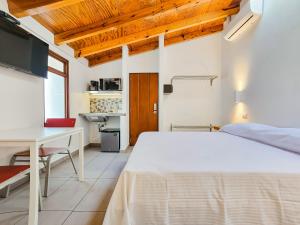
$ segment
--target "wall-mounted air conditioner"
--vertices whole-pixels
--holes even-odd
[[[240,12],[230,21],[225,30],[225,36],[224,38],[228,41],[233,41],[237,39],[241,34],[245,32],[259,20],[262,15],[263,11],[263,0],[248,0],[241,8]]]

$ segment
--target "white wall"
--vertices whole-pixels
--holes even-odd
[[[169,46],[163,49],[164,53],[164,62],[159,66],[160,56],[163,54],[161,49],[156,50],[128,57],[128,73],[156,72],[165,71],[159,76],[163,76],[159,81],[165,83],[170,83],[171,77],[175,75],[214,75],[221,76],[221,41],[222,35],[216,34]],[[161,130],[169,130],[171,123],[175,123],[185,125],[191,125],[195,124],[200,125],[219,124],[221,120],[220,85],[220,76],[211,87],[209,81],[176,81],[174,88],[174,93],[170,95],[160,95],[161,100],[160,104],[164,106],[160,108],[160,117],[163,121],[163,126]],[[94,72],[92,76],[96,79],[103,77],[114,77],[114,75],[122,73],[122,62],[118,60],[116,61],[107,63],[93,68]]]
[[[14,129],[41,126],[43,125],[44,115],[44,98],[43,79],[35,77],[10,69],[0,67],[0,130]],[[47,30],[30,17],[27,17],[21,20],[22,26],[29,31],[50,44],[50,49],[54,51],[69,60],[70,77],[69,81],[70,95],[70,117],[77,117],[77,126],[81,126],[85,128],[85,144],[89,144],[88,139],[89,134],[88,125],[84,120],[78,117],[78,113],[90,111],[86,95],[83,94],[92,71],[87,67],[87,62],[84,60],[77,60],[73,58],[73,50],[67,46],[57,47],[53,42],[53,34]],[[0,164],[7,164],[11,155],[20,149],[11,148],[6,151],[0,150]],[[6,1],[1,0],[0,4],[0,8],[7,11],[6,5]],[[65,141],[57,143],[53,143],[53,145],[59,145],[64,144],[67,142]],[[75,150],[77,141],[74,137],[73,146]]]
[[[152,73],[158,72],[158,50],[153,50],[155,51],[151,51],[140,54],[129,56],[128,61],[128,69],[129,73],[154,72]],[[120,59],[118,60],[117,60],[95,66],[91,68],[92,72],[91,79],[99,80],[101,78],[117,78],[122,77],[122,60]]]
[[[155,50],[147,52],[144,53],[131,56],[129,56],[128,63],[128,69],[129,73],[141,73],[145,72],[152,73],[157,73],[158,71],[158,56],[159,52],[158,50]]]
[[[164,51],[164,61],[165,65],[164,72],[165,76],[163,79],[165,84],[170,84],[172,76],[181,75],[217,75],[218,77],[210,87],[210,81],[180,80],[174,81],[173,88],[173,93],[169,95],[164,95],[164,100],[163,105],[164,109],[163,118],[163,130],[170,130],[171,123],[179,125],[200,125],[219,124],[221,119],[220,110],[220,88],[221,66],[221,35],[219,34],[212,35],[184,42],[166,47]]]
[[[299,12],[300,4],[300,0],[264,0],[264,13],[262,18],[258,24],[237,41],[231,43],[224,40],[222,46],[222,70],[223,78],[222,82],[223,110],[223,123],[234,122],[249,121],[281,126],[296,127],[300,127],[300,122],[299,118],[300,112],[299,98],[300,94],[300,73],[299,58],[300,46],[299,42],[300,38],[300,16]],[[245,99],[244,104],[234,105],[234,90],[244,90]],[[248,114],[248,120],[242,120],[242,114]]]
[[[98,80],[101,78],[119,78],[124,77],[124,74],[131,73],[154,72],[152,73],[158,72],[158,50],[148,52],[132,56],[129,56],[125,63],[126,63],[126,71],[122,71],[122,59],[113,61],[93,67],[92,68],[92,73],[90,76],[90,80]],[[117,118],[110,118],[107,124],[107,127],[113,127],[120,126],[123,131],[129,129],[124,125],[128,122],[128,118],[119,119]],[[90,141],[94,143],[96,142],[100,142],[100,135],[99,135],[97,123],[90,123]],[[128,134],[121,137],[122,146],[123,150],[128,143],[123,140],[128,139]],[[128,98],[128,92],[122,92],[124,93],[123,97],[123,101]],[[123,105],[123,112],[126,112],[125,105]],[[124,120],[127,121],[124,124]],[[128,117],[128,111],[127,114]]]
[[[91,69],[93,72],[90,77],[90,80],[98,80],[101,78],[120,78],[122,75],[122,61],[123,60],[119,59],[110,62],[98,65],[91,68]]]

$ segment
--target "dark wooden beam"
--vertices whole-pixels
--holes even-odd
[[[202,4],[210,0],[169,0],[157,5],[150,7],[145,8],[138,11],[115,17],[104,20],[100,23],[95,23],[60,33],[55,35],[55,42],[57,45],[66,44],[93,36],[105,33],[112,30],[116,30],[117,28],[122,26],[126,26],[137,21],[138,20],[159,14],[159,13],[163,13],[167,11],[176,9],[181,6],[193,3],[196,5]]]
[[[38,0],[40,1],[34,0],[8,0],[8,5],[10,13],[14,15],[15,17],[19,18],[27,16],[32,16],[38,14],[39,14],[52,10],[58,9],[84,1],[85,0]]]
[[[182,19],[166,24],[158,26],[139,32],[125,35],[121,37],[116,38],[112,40],[105,41],[98,44],[82,48],[75,51],[75,57],[84,57],[106,51],[115,48],[144,40],[150,38],[158,36],[162,34],[187,28],[198,25],[209,23],[218,20],[223,19],[231,15],[233,15],[239,12],[239,7],[226,10],[222,10],[210,12]]]

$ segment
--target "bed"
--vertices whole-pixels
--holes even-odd
[[[222,132],[209,133],[195,132],[169,132],[150,132],[141,135],[134,149],[128,162],[120,176],[108,207],[103,224],[108,225],[300,225],[300,155],[244,138]]]

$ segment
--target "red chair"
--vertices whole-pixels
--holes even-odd
[[[44,165],[44,168],[46,171],[45,181],[44,192],[43,196],[46,197],[48,196],[48,184],[50,172],[51,163],[51,159],[53,155],[58,154],[66,154],[68,155],[70,159],[75,172],[77,175],[77,171],[71,154],[70,149],[69,150],[71,144],[72,136],[70,136],[67,147],[45,147],[41,146],[39,150],[39,154],[40,160]],[[46,127],[56,128],[69,127],[74,127],[76,122],[76,118],[60,119],[61,118],[56,119],[52,118],[53,119],[47,119],[47,120],[44,125]],[[26,151],[20,152],[13,155],[12,159],[10,164],[13,165],[17,162],[29,162],[29,159],[24,160],[24,156],[25,158],[29,158],[30,157],[30,151]],[[17,159],[21,157],[23,159]]]
[[[0,166],[0,190],[1,190],[16,182],[16,181],[24,176],[29,173],[29,168],[31,168],[27,165],[22,165],[20,166]],[[7,197],[7,191],[4,196],[0,196],[3,197]]]
[[[0,166],[0,190],[4,189],[3,195],[0,196],[6,198],[8,193],[8,190],[9,186],[22,178],[30,172],[30,166],[28,165],[18,165],[14,166]],[[39,193],[39,211],[41,211],[41,196]]]

